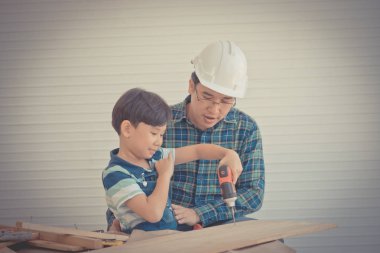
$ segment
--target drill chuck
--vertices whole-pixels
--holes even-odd
[[[237,198],[237,196],[234,187],[232,183],[223,183],[220,185],[222,192],[222,197],[224,201],[229,207],[233,207],[235,206],[235,202]]]

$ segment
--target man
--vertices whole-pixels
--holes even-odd
[[[245,96],[247,80],[247,62],[244,54],[236,44],[230,41],[217,41],[207,46],[192,61],[195,69],[189,81],[188,91],[189,95],[183,102],[172,106],[173,120],[169,122],[164,139],[163,147],[170,148],[176,148],[198,143],[213,143],[236,151],[239,155],[243,166],[243,170],[239,178],[234,178],[237,193],[236,208],[236,219],[244,219],[246,215],[258,211],[262,205],[265,183],[261,133],[256,123],[252,118],[235,107],[236,99]],[[172,207],[179,226],[179,230],[191,230],[196,223],[204,227],[221,224],[231,221],[232,213],[222,199],[216,171],[217,161],[202,160],[175,166],[172,182]]]

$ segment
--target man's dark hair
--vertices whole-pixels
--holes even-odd
[[[113,109],[112,116],[112,126],[120,136],[120,129],[121,123],[125,120],[129,120],[135,128],[141,122],[149,125],[156,126],[161,126],[167,123],[171,118],[171,110],[168,104],[158,95],[152,92],[149,92],[139,88],[133,88],[124,93],[118,100],[115,105]]]
[[[195,72],[195,71],[191,74],[191,78],[194,84],[196,85],[200,83],[200,81],[198,77]]]

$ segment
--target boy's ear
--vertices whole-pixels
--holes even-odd
[[[123,136],[127,138],[129,138],[129,137],[131,133],[131,129],[132,131],[133,126],[129,120],[126,120],[122,121],[122,122],[120,126],[120,132],[121,136]]]

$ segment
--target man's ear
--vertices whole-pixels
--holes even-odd
[[[190,78],[189,80],[188,93],[191,94],[194,92],[195,86],[195,85],[192,79]]]
[[[124,120],[124,122],[123,120],[120,126],[120,135],[124,137],[129,138],[129,137],[131,133],[131,131],[133,127],[132,123],[128,120]]]

